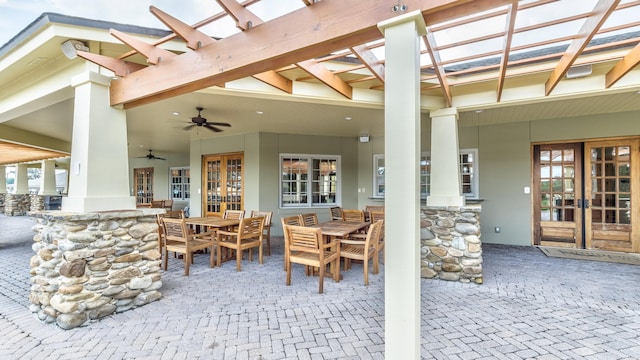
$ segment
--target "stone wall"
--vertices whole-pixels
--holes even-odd
[[[63,329],[75,328],[117,312],[122,312],[158,300],[161,296],[162,281],[157,236],[156,214],[164,210],[158,209],[133,210],[87,213],[83,214],[48,211],[28,213],[38,221],[33,229],[36,233],[32,247],[35,254],[30,260],[31,290],[29,299],[32,304],[30,308],[43,321],[56,324]]]
[[[473,282],[479,284],[483,283],[482,261],[482,253],[480,237],[480,214],[481,210],[479,206],[470,206],[468,207],[429,207],[421,209],[421,277],[426,278],[465,282]]]
[[[40,195],[39,195],[34,194],[30,195],[30,211],[40,211],[44,210],[45,206],[44,201],[45,200],[44,196]]]
[[[21,216],[26,215],[30,211],[31,203],[31,199],[29,194],[12,194],[8,193],[5,195],[4,214],[7,216]]]

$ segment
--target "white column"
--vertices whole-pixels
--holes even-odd
[[[430,194],[427,199],[427,206],[465,206],[465,198],[461,194],[461,185],[459,169],[459,152],[457,119],[458,121],[458,113],[456,108],[448,108],[431,112],[432,123],[431,128],[431,167]]]
[[[6,177],[6,166],[4,166],[0,165],[0,194],[6,194],[7,191],[5,190],[7,189],[6,182],[7,178]]]
[[[62,211],[77,212],[135,209],[135,198],[129,195],[128,160],[126,114],[124,110],[109,106],[109,94],[110,78],[93,72],[87,72],[72,78],[72,84],[75,88],[74,114],[68,196],[63,198]]]
[[[18,164],[15,168],[15,174],[14,187],[13,194],[29,194],[27,165],[23,164]]]
[[[43,160],[41,163],[41,178],[40,189],[38,193],[40,195],[57,195],[56,187],[55,164],[55,160]]]
[[[419,254],[420,200],[419,177],[420,143],[420,118],[419,55],[420,51],[419,36],[427,29],[419,11],[414,11],[378,24],[385,37],[385,185],[385,208],[394,210],[386,213],[385,222],[385,358],[390,359],[420,359],[420,261]]]

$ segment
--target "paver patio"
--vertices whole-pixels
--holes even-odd
[[[111,316],[87,326],[66,331],[41,321],[29,311],[29,260],[32,255],[32,221],[27,217],[7,217],[0,215],[0,342],[0,359],[366,359],[384,359],[384,265],[379,275],[371,275],[369,287],[362,286],[362,265],[355,264],[340,283],[326,279],[324,294],[317,294],[317,279],[305,277],[301,268],[295,268],[291,287],[284,286],[285,273],[282,269],[282,240],[273,241],[274,255],[265,258],[264,265],[244,260],[241,272],[236,272],[234,261],[210,270],[204,255],[197,256],[189,277],[184,277],[180,260],[171,258],[168,271],[163,274],[163,298],[148,305]],[[640,359],[640,266],[550,258],[535,248],[484,244],[484,285],[422,280],[422,357],[427,359]]]

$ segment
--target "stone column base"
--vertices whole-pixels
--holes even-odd
[[[482,250],[480,238],[480,214],[481,210],[480,206],[456,207],[428,207],[421,209],[421,277],[427,278],[483,284],[482,257]]]
[[[75,328],[117,312],[122,312],[161,299],[161,256],[158,248],[156,215],[165,211],[161,209],[132,210],[86,213],[72,213],[56,211],[33,212],[28,214],[37,220],[32,248],[36,254],[30,259],[31,291],[29,300],[32,304],[30,308],[43,321],[56,324],[63,329]]]

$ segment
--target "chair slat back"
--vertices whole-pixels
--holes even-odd
[[[299,215],[294,215],[296,216],[290,216],[281,218],[281,221],[283,225],[283,233],[284,231],[284,225],[290,225],[301,226],[303,225],[302,220]]]
[[[300,215],[301,219],[301,222],[303,226],[313,226],[318,224],[318,218],[316,213],[305,213],[307,214],[302,214]]]
[[[238,227],[239,235],[238,239],[252,238],[256,237],[260,237],[263,235],[264,217],[252,217],[248,218],[242,218]]]
[[[372,211],[368,214],[370,214],[370,220],[372,223],[377,221],[378,220],[384,220],[384,212],[374,211]]]
[[[268,227],[271,226],[273,212],[269,211],[262,211],[252,210],[250,216],[253,217],[264,217],[264,227]]]
[[[380,240],[382,228],[384,221],[382,220],[378,220],[369,226],[365,243],[365,247],[369,247],[369,248],[373,249],[377,248]]]
[[[151,207],[154,208],[163,208],[164,206],[164,200],[152,200],[151,203]]]
[[[363,210],[362,210],[343,209],[343,220],[346,221],[357,222],[361,222],[365,221],[365,215]]]
[[[331,206],[330,211],[331,220],[343,220],[343,212],[341,207],[332,207]]]
[[[289,244],[288,245],[289,251],[300,251],[319,254],[320,245],[322,238],[321,229],[302,226],[289,225],[285,225],[285,231],[287,234]]]
[[[184,219],[180,219],[166,218],[162,218],[164,226],[165,235],[168,240],[173,240],[187,242],[187,235],[188,233]]]
[[[384,213],[384,206],[382,205],[367,205],[365,209],[365,211],[370,213],[373,212],[380,212]]]
[[[225,219],[237,219],[239,220],[244,218],[244,211],[242,210],[225,210],[223,217]]]

